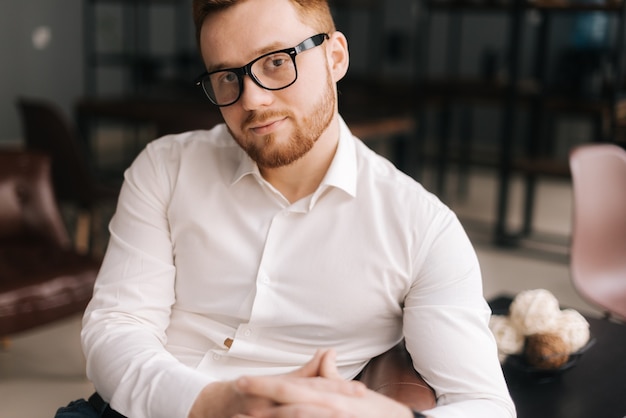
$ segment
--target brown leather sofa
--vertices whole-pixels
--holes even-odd
[[[436,403],[435,393],[414,369],[411,358],[403,342],[401,342],[393,348],[370,361],[358,378],[362,382],[370,389],[406,405],[416,411],[423,411],[435,407]]]
[[[58,320],[83,311],[91,296],[100,261],[90,256],[78,253],[74,249],[56,203],[50,177],[50,158],[43,154],[18,150],[0,150],[0,340],[4,341],[7,336]]]

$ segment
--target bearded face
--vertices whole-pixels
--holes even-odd
[[[257,164],[260,168],[276,168],[286,166],[291,164],[299,159],[312,149],[316,141],[328,127],[332,120],[336,104],[336,98],[334,87],[328,74],[326,86],[319,99],[314,105],[312,111],[304,117],[298,118],[294,112],[287,110],[252,111],[243,123],[239,133],[229,130],[236,141]],[[285,119],[293,128],[261,136],[251,133],[250,127],[262,125],[265,121]]]

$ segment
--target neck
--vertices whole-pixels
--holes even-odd
[[[280,192],[289,202],[293,203],[302,198],[311,194],[318,188],[328,169],[336,152],[339,138],[339,123],[336,116],[328,127],[316,142],[312,149],[308,153],[298,160],[287,166],[276,168],[266,168],[260,167],[261,175]]]

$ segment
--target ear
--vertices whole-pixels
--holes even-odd
[[[340,31],[336,31],[329,36],[327,52],[330,69],[335,83],[342,79],[347,72],[349,65],[349,55],[347,41],[346,37]]]

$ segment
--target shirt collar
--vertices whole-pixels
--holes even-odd
[[[340,128],[340,132],[338,146],[335,155],[327,172],[318,189],[313,195],[316,196],[323,192],[327,187],[334,187],[342,190],[353,197],[356,196],[357,182],[357,167],[355,143],[351,132],[343,119],[339,116]],[[247,175],[252,175],[260,181],[264,181],[257,165],[242,149],[242,157],[238,168],[233,177],[232,184],[234,185]]]
[[[334,158],[320,186],[332,186],[344,191],[353,197],[356,197],[357,183],[357,166],[355,142],[351,132],[342,118],[339,118],[340,126],[340,133],[338,145]]]

